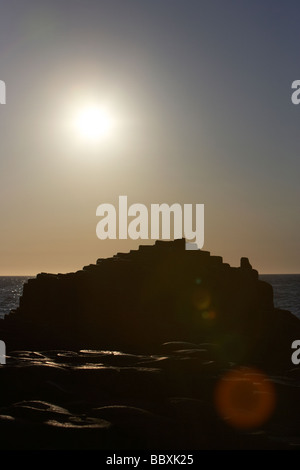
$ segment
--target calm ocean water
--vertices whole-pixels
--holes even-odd
[[[300,274],[294,275],[295,274],[285,275],[260,275],[260,279],[268,282],[273,286],[274,294],[274,303],[276,307],[288,310],[300,318]],[[19,304],[19,298],[22,293],[24,283],[30,278],[29,276],[15,277],[9,276],[11,277],[0,277],[0,318],[9,313],[11,309],[16,308]]]
[[[22,294],[23,288],[24,283],[31,277],[27,276],[21,276],[23,277],[15,276],[9,276],[5,277],[0,275],[0,318],[2,318],[7,314],[13,309],[19,305],[19,298]]]
[[[290,311],[294,314],[300,319],[300,274],[286,274],[284,275],[260,275],[260,279],[265,281],[269,283],[273,286],[274,296],[274,306],[280,308],[285,309]]]

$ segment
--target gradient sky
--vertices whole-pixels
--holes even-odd
[[[205,240],[203,248],[221,256],[233,266],[239,265],[240,256],[248,256],[251,263],[261,273],[300,273],[299,227],[300,171],[300,107],[291,103],[291,83],[300,78],[299,54],[300,34],[299,22],[300,0],[72,0],[0,0],[0,77],[7,85],[7,105],[0,105],[0,221],[0,275],[34,275],[41,271],[54,272],[75,271],[97,259],[137,247],[139,241],[99,240],[96,236],[96,207],[102,203],[117,203],[119,195],[128,195],[128,203],[205,203]],[[67,124],[78,103],[90,99],[108,104],[118,123],[110,136],[97,144],[83,143]]]

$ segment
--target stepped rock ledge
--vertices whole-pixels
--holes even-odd
[[[6,342],[7,351],[19,349],[30,350],[63,349],[114,349],[135,353],[156,351],[163,343],[178,341],[197,343],[208,343],[212,346],[218,359],[230,360],[240,364],[255,365],[273,370],[291,367],[291,343],[296,339],[300,339],[300,321],[289,312],[275,308],[273,302],[273,291],[271,285],[259,279],[258,272],[252,268],[247,258],[241,258],[240,267],[232,267],[219,256],[212,256],[207,250],[185,250],[185,238],[172,241],[156,241],[155,245],[140,246],[138,250],[117,254],[109,259],[98,259],[96,264],[87,266],[78,272],[65,274],[39,274],[25,284],[19,307],[0,321],[0,337]]]

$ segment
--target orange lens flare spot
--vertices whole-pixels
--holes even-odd
[[[199,310],[205,310],[209,309],[211,302],[211,298],[209,293],[204,289],[200,287],[196,289],[195,289],[193,297],[193,303],[195,307]]]
[[[202,318],[205,320],[214,320],[216,317],[216,313],[212,310],[207,310],[202,313]]]
[[[218,413],[225,420],[234,427],[241,429],[249,429],[258,427],[265,423],[271,416],[275,407],[276,399],[274,387],[265,375],[259,371],[252,369],[240,368],[229,372],[218,382],[215,392],[215,402]]]

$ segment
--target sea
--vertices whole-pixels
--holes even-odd
[[[275,307],[288,310],[300,319],[300,274],[274,274],[266,275],[260,275],[260,279],[272,284],[274,295],[274,303]],[[23,290],[23,285],[32,277],[28,276],[0,276],[0,318],[4,318],[5,315],[9,314],[11,310],[19,306],[19,300]]]
[[[4,318],[5,315],[9,314],[11,310],[19,306],[19,300],[21,295],[23,291],[23,285],[32,277],[28,276],[0,276],[0,318]]]
[[[273,289],[274,297],[274,306],[281,309],[288,310],[300,319],[300,274],[268,274],[264,275],[259,275],[260,279],[267,282],[272,285]]]

